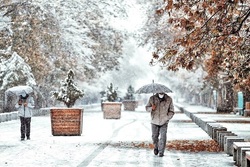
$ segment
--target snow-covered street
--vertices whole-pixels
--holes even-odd
[[[233,158],[222,152],[208,152],[204,151],[200,152],[181,151],[177,149],[169,149],[165,152],[165,156],[161,158],[154,155],[151,142],[150,115],[141,107],[137,108],[136,111],[122,111],[121,119],[103,119],[101,108],[88,109],[84,110],[83,125],[83,132],[81,136],[52,136],[51,131],[50,119],[49,115],[36,117],[32,118],[31,140],[20,141],[20,124],[19,120],[15,120],[7,122],[0,123],[0,131],[1,135],[0,140],[0,166],[7,167],[31,167],[42,166],[57,167],[61,166],[70,167],[83,167],[87,166],[92,167],[128,166],[145,167],[163,166],[174,167],[194,167],[198,166],[209,167],[229,167],[234,166]],[[191,142],[200,141],[210,141],[211,139],[206,133],[188,118],[185,114],[178,112],[174,117],[169,124],[168,133],[168,145],[175,141],[182,141],[186,140]]]
[[[250,44],[250,0],[212,1],[167,0],[161,1],[135,0],[112,0],[106,1],[90,0],[1,0],[0,9],[0,167],[146,167],[219,167],[250,166]]]

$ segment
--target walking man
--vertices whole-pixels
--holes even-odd
[[[34,101],[32,97],[28,97],[30,96],[24,91],[23,90],[20,96],[17,105],[16,103],[16,107],[18,110],[18,114],[20,118],[21,126],[20,131],[21,129],[21,140],[24,140],[26,135],[28,141],[29,139],[30,141],[30,125],[31,121],[32,113],[31,109],[34,108]]]
[[[166,94],[162,92],[163,93],[158,93],[150,97],[150,98],[146,106],[146,111],[151,112],[151,122],[152,134],[152,138],[154,146],[154,154],[157,155],[159,154],[159,157],[163,157],[166,145],[167,137],[167,131],[169,120],[173,118],[174,112],[174,108],[172,98]]]

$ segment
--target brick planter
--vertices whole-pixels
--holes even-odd
[[[121,115],[121,107],[122,103],[120,102],[102,102],[102,107],[104,119],[120,119]]]
[[[135,111],[135,109],[138,105],[138,102],[133,100],[125,100],[122,102],[124,106],[124,110],[127,111]]]
[[[51,123],[52,135],[55,136],[80,136],[82,132],[82,125],[83,113],[83,109],[81,108],[51,108],[50,111]]]

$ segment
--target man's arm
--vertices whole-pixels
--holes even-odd
[[[168,115],[167,113],[169,119],[173,119],[171,118],[173,117],[175,113],[174,112],[174,107],[173,102],[171,97],[171,100],[168,111]]]
[[[151,112],[155,110],[156,109],[156,105],[154,104],[153,103],[153,99],[152,101],[153,97],[154,96],[150,97],[150,98],[145,108],[146,108],[146,111]]]

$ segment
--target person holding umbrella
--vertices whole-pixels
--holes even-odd
[[[25,138],[26,135],[28,141],[29,139],[30,141],[30,125],[31,121],[32,113],[31,109],[34,108],[34,102],[33,98],[28,95],[24,89],[19,97],[19,98],[18,102],[15,107],[18,109],[18,114],[20,118],[21,126],[20,131],[21,129],[21,140],[23,141]]]
[[[163,92],[160,92],[150,97],[148,102],[146,105],[146,111],[151,112],[151,122],[152,134],[152,138],[154,146],[154,154],[157,155],[159,154],[159,157],[163,157],[166,145],[167,135],[167,131],[169,120],[173,118],[174,112],[174,108],[172,98]]]

